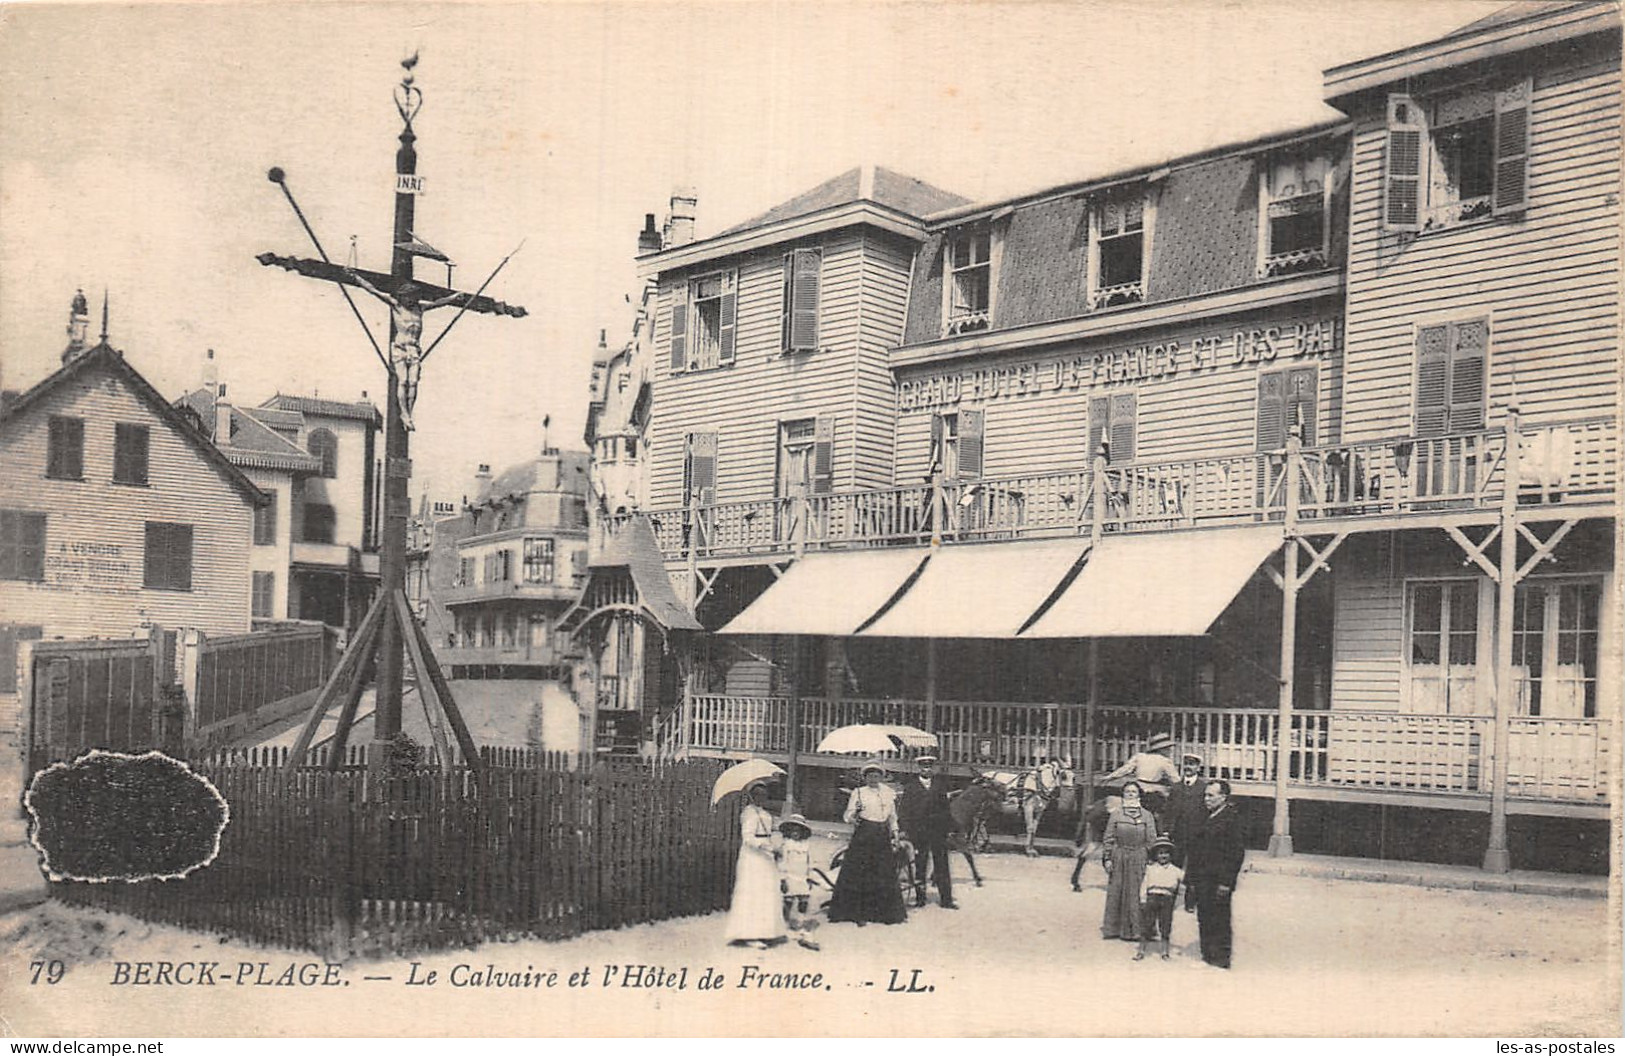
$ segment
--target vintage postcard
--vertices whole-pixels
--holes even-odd
[[[0,6],[0,1029],[15,1038],[656,1036],[1545,1037],[1604,1054],[1621,1023],[1621,9],[1603,0],[1083,1],[1072,3],[25,3]]]

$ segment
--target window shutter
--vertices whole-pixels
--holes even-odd
[[[943,416],[940,412],[934,412],[931,421],[931,430],[929,460],[927,476],[933,475],[942,469],[944,462],[944,452],[943,448],[945,428]]]
[[[1488,322],[1481,319],[1456,324],[1452,327],[1453,338],[1450,362],[1448,430],[1453,433],[1476,431],[1483,428],[1485,423],[1485,387]]]
[[[832,490],[833,467],[833,418],[821,416],[815,420],[815,435],[814,440],[812,492],[816,494],[826,494]]]
[[[1418,329],[1416,392],[1415,432],[1418,437],[1438,436],[1446,432],[1448,425],[1449,328],[1444,325],[1422,327]]]
[[[51,417],[48,426],[48,457],[47,476],[59,479],[83,479],[83,446],[84,424],[83,419],[64,417]]]
[[[1384,209],[1384,229],[1390,231],[1419,231],[1421,156],[1425,129],[1420,109],[1410,97],[1402,94],[1391,94],[1388,98],[1388,133],[1385,164]]]
[[[735,358],[735,342],[737,298],[737,282],[735,277],[731,275],[725,281],[725,292],[720,296],[718,362],[722,364],[732,363]]]
[[[1092,468],[1096,456],[1102,454],[1102,446],[1109,441],[1110,413],[1110,402],[1108,397],[1094,397],[1089,400],[1088,423],[1088,448],[1087,457]],[[1106,452],[1109,458],[1110,452]]]
[[[1110,440],[1111,460],[1114,464],[1133,461],[1135,454],[1136,398],[1133,393],[1111,396],[1111,417]]]
[[[686,367],[686,347],[687,343],[686,322],[688,307],[686,300],[686,290],[679,290],[678,295],[678,303],[674,303],[671,310],[670,369],[673,373],[682,372]]]
[[[1529,148],[1529,106],[1532,93],[1532,81],[1527,78],[1513,86],[1496,94],[1495,119],[1493,210],[1495,215],[1519,213],[1527,208],[1527,167]]]
[[[793,300],[795,261],[795,253],[786,253],[783,258],[781,302],[781,338],[780,347],[781,353],[791,351],[793,347],[792,343],[791,330],[794,307]]]
[[[715,489],[716,433],[690,433],[689,444],[689,498],[691,503],[705,505],[714,501]]]
[[[1292,370],[1288,376],[1288,389],[1284,427],[1289,432],[1293,424],[1302,423],[1301,442],[1306,448],[1315,444],[1316,406],[1317,388],[1315,367]]]
[[[816,351],[819,340],[819,315],[821,272],[821,252],[815,249],[798,249],[792,255],[794,262],[791,296],[790,351]]]
[[[1260,374],[1258,384],[1257,415],[1257,450],[1261,452],[1277,451],[1284,446],[1286,437],[1286,409],[1284,377],[1279,372]]]
[[[969,481],[980,479],[983,471],[984,437],[984,424],[985,412],[980,409],[961,409],[958,413],[959,434],[958,439],[958,475],[960,480]]]

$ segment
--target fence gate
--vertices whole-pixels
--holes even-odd
[[[166,746],[166,738],[180,734],[178,728],[166,729],[158,643],[147,639],[128,640],[38,643],[33,652],[29,701],[29,757],[31,770],[72,758],[91,747],[137,752]]]

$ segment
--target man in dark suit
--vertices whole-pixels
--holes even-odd
[[[1243,835],[1236,809],[1230,803],[1231,788],[1226,780],[1212,780],[1206,783],[1203,799],[1207,812],[1192,835],[1187,852],[1185,878],[1188,885],[1195,890],[1201,951],[1204,962],[1221,968],[1230,968],[1232,949],[1231,901],[1244,857]]]
[[[1205,784],[1201,777],[1203,761],[1199,755],[1185,754],[1182,759],[1181,781],[1170,789],[1167,813],[1169,834],[1174,844],[1174,864],[1185,869],[1189,844],[1196,828],[1208,812],[1203,803]],[[1185,890],[1184,903],[1187,912],[1195,912],[1194,889],[1187,883]]]
[[[908,838],[915,848],[915,907],[926,905],[925,876],[929,862],[941,905],[945,909],[958,909],[953,898],[948,840],[953,824],[946,782],[936,772],[936,756],[923,754],[916,757],[920,772],[907,778],[902,782],[903,794],[899,806],[899,819]]]

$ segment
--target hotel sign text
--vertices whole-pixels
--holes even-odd
[[[900,381],[898,388],[898,410],[923,410],[965,402],[983,402],[1173,378],[1278,361],[1325,355],[1337,351],[1340,334],[1339,320],[1332,318],[1236,330],[1226,334],[1167,340],[1086,355],[970,369]]]

